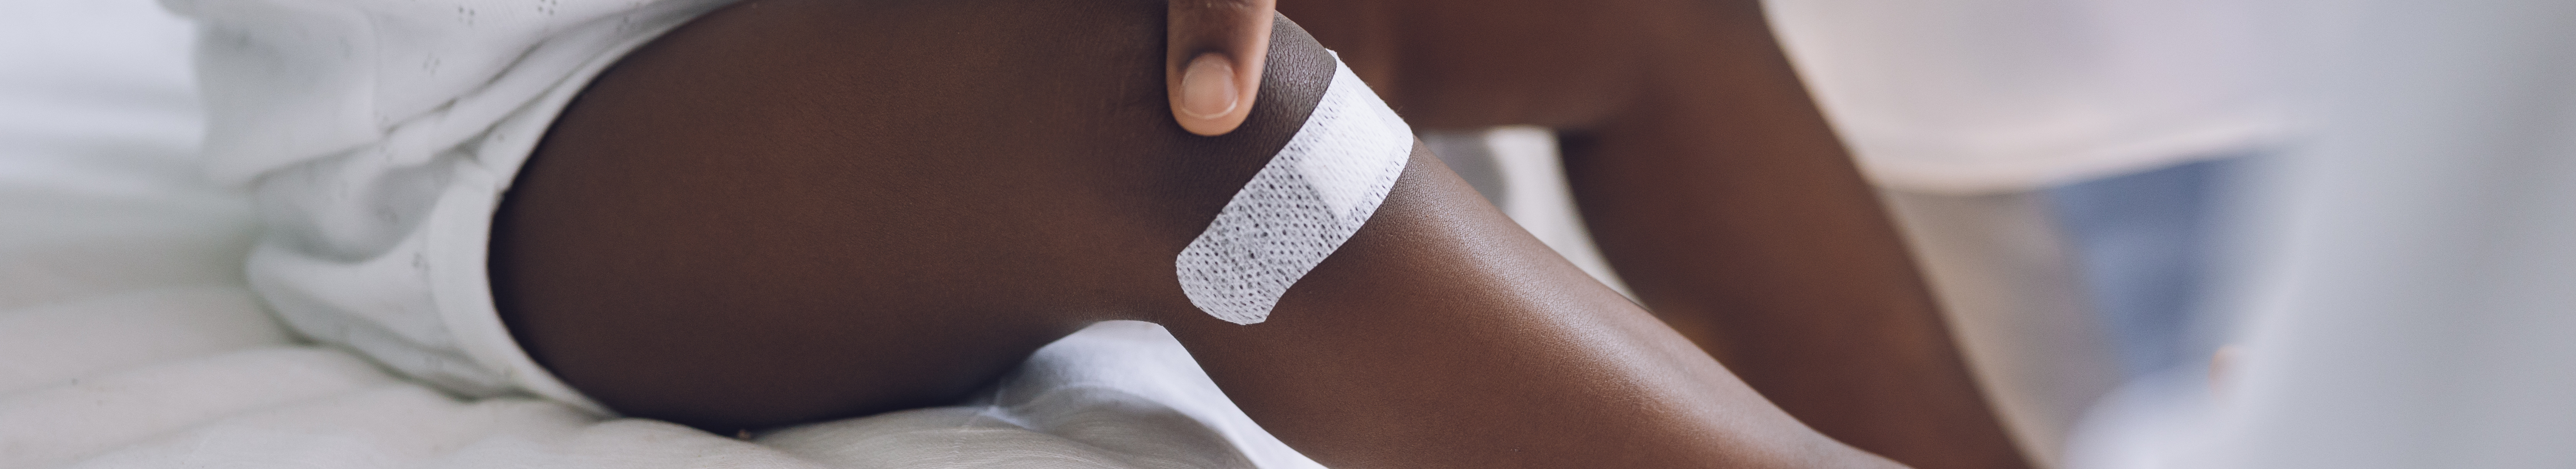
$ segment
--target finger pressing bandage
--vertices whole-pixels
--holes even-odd
[[[1340,61],[1322,99],[1291,140],[1222,209],[1211,224],[1180,253],[1175,263],[1180,285],[1193,304],[1218,319],[1245,325],[1264,322],[1285,291],[1348,240],[1367,221],[1390,191],[1407,162],[1415,140],[1408,126]]]

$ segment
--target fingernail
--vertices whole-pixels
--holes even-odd
[[[1192,60],[1183,74],[1181,82],[1181,109],[1195,117],[1204,119],[1222,116],[1234,110],[1238,105],[1239,96],[1231,64],[1220,54],[1210,53],[1201,55]]]

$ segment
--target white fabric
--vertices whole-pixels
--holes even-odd
[[[2499,0],[2442,1],[2272,1],[2278,25],[2298,53],[2278,67],[2304,85],[2291,96],[2305,143],[2254,165],[2239,254],[2220,311],[2234,315],[2234,356],[2214,374],[2213,395],[2203,399],[2172,391],[2115,404],[2091,439],[2101,442],[2098,468],[2576,468],[2576,324],[2576,148],[2576,23],[2576,3]]]
[[[1929,194],[1887,189],[1880,194],[1927,280],[1952,335],[1989,403],[2029,459],[2042,468],[2057,467],[2069,433],[2083,417],[2089,405],[2120,383],[2118,362],[2102,344],[2108,341],[2083,297],[2064,234],[2049,219],[2045,201],[2035,192],[1966,195]]]
[[[1819,102],[1875,183],[1912,191],[1955,194],[2021,191],[2212,156],[2272,139],[2280,128],[2258,72],[2267,64],[2249,1],[2229,0],[1777,0],[1766,2],[1777,31]]]
[[[1341,246],[1368,220],[1393,186],[1408,160],[1415,142],[1409,127],[1338,59],[1334,76],[1320,102],[1285,146],[1221,210],[1208,227],[1175,258],[1179,284],[1193,304],[1214,317],[1241,325],[1263,322],[1287,289]]]
[[[1040,350],[1026,365],[976,402],[776,429],[746,442],[648,419],[604,419],[557,402],[518,397],[459,400],[419,383],[402,380],[343,350],[295,344],[240,285],[164,285],[0,309],[0,422],[0,468],[273,467],[391,468],[492,467],[606,468],[717,467],[850,468],[1049,467],[1074,468],[1321,468],[1262,432],[1216,390],[1173,339],[1151,323],[1115,322],[1095,327]],[[179,267],[189,259],[125,259],[134,267]],[[10,237],[0,243],[13,248],[34,239]]]
[[[249,183],[268,226],[249,263],[250,283],[300,334],[360,350],[385,365],[452,391],[477,396],[527,392],[606,412],[541,369],[517,347],[494,313],[485,270],[490,218],[500,196],[557,112],[593,76],[625,51],[727,0],[442,0],[166,0],[164,5],[199,22],[198,72],[210,119],[204,146],[209,174],[223,183]]]
[[[197,467],[460,468],[938,468],[971,467],[1138,468],[1217,467],[1318,468],[1259,429],[1219,392],[1176,341],[1150,323],[1116,322],[1089,329],[1047,347],[978,401],[769,431],[747,442],[646,419],[604,419],[559,402],[521,397],[463,398],[399,377],[345,349],[298,342],[247,287],[242,271],[256,230],[247,193],[206,182],[193,149],[204,120],[188,81],[189,24],[143,0],[41,0],[15,3],[0,19],[0,469]]]
[[[2576,3],[2560,1],[2472,0],[2437,2],[2363,0],[2288,2],[2282,14],[2305,44],[2292,72],[2304,84],[2295,109],[2313,142],[2285,154],[2263,178],[2258,241],[2245,250],[2253,256],[2239,358],[2224,379],[2213,426],[2198,429],[2180,468],[2576,468],[2576,350],[2576,173]]]

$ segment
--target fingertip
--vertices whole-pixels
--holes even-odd
[[[1246,121],[1257,89],[1243,85],[1248,81],[1257,87],[1258,75],[1246,79],[1241,72],[1249,67],[1238,66],[1232,58],[1216,53],[1205,53],[1194,58],[1183,68],[1170,93],[1172,111],[1176,121],[1187,131],[1201,136],[1215,136],[1229,133]]]
[[[1190,133],[1205,136],[1217,136],[1232,132],[1248,118],[1260,88],[1271,26],[1276,14],[1273,0],[1210,0],[1206,1],[1175,1],[1171,3],[1166,79],[1171,111],[1176,122]]]
[[[1185,67],[1181,80],[1182,89],[1176,94],[1180,99],[1175,105],[1175,110],[1192,118],[1204,120],[1219,119],[1233,113],[1241,106],[1241,96],[1234,76],[1236,69],[1231,60],[1221,54],[1207,53],[1196,57]]]

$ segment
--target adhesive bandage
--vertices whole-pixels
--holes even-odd
[[[1350,238],[1371,216],[1390,191],[1407,162],[1415,141],[1407,125],[1339,60],[1321,101],[1285,146],[1222,209],[1211,224],[1180,253],[1175,263],[1180,285],[1193,304],[1218,319],[1245,325],[1264,322],[1285,291]]]

